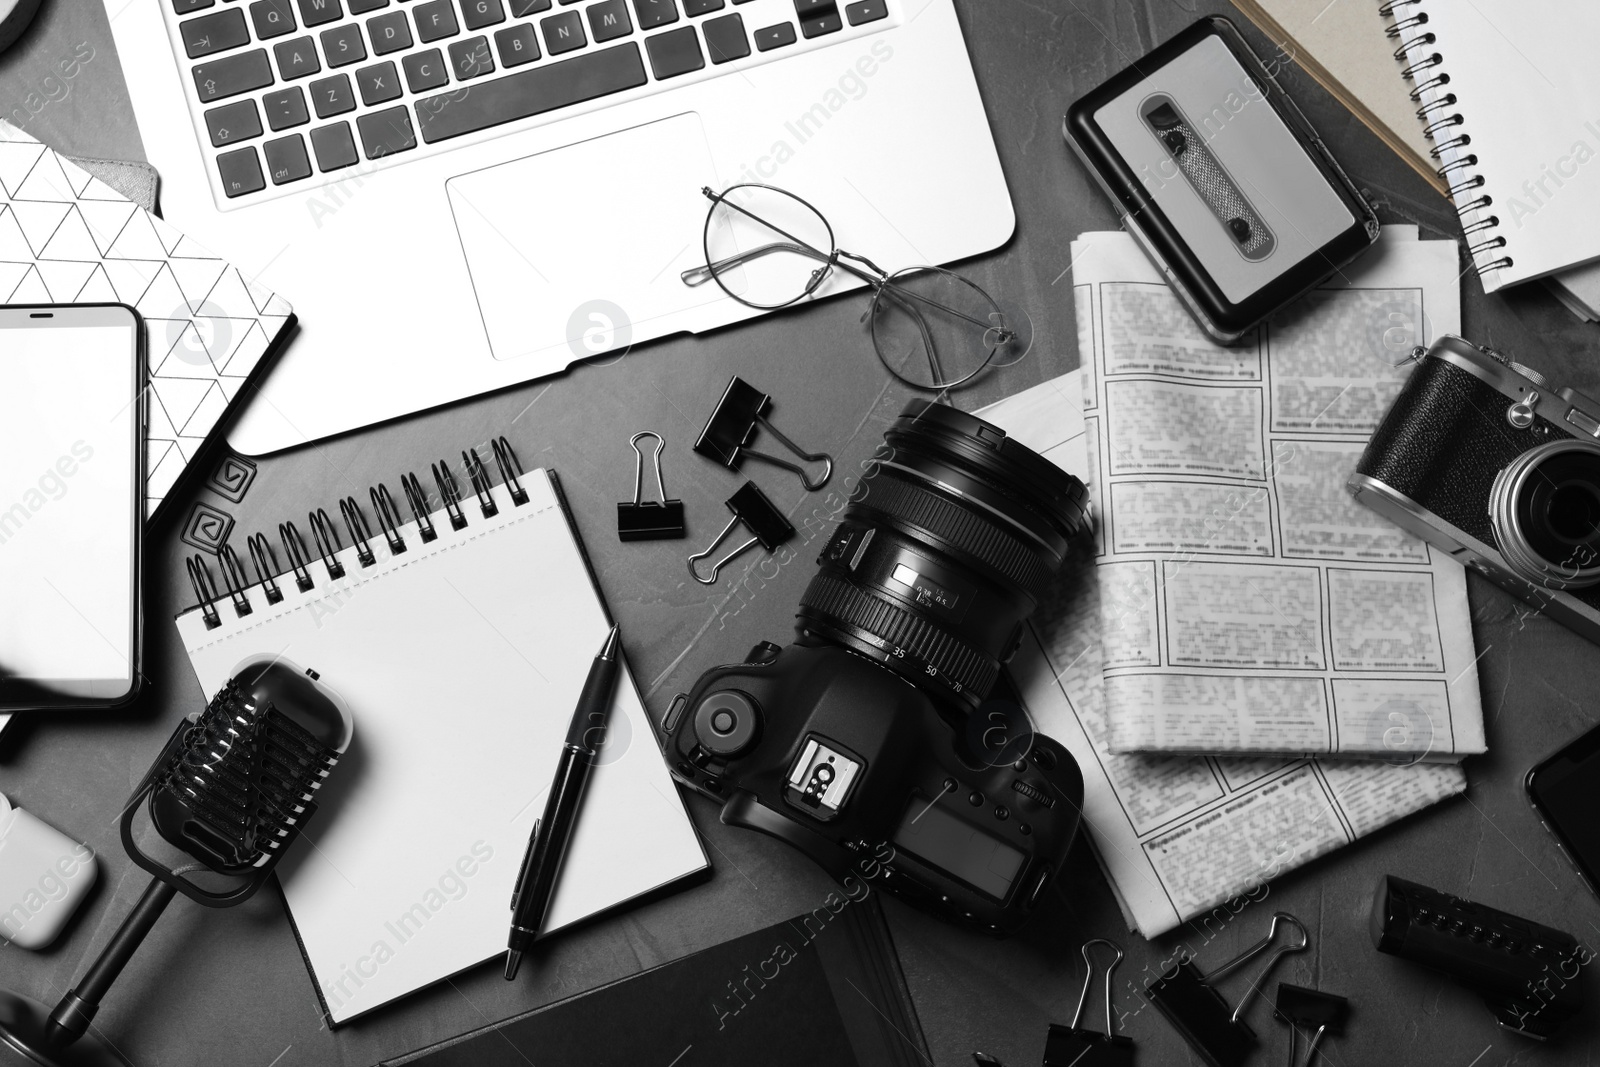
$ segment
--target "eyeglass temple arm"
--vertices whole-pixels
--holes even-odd
[[[711,263],[693,267],[681,273],[680,278],[687,285],[698,286],[712,279],[713,275],[776,252],[787,252],[809,256],[823,262],[829,262],[841,269],[856,276],[876,288],[887,290],[903,300],[922,303],[987,330],[993,328],[993,323],[983,321],[938,301],[890,282],[883,271],[864,257],[841,250],[831,257],[804,243],[775,242],[747,250]],[[848,257],[865,264],[869,269],[862,269],[841,257]]]
[[[808,245],[786,242],[774,242],[747,250],[714,262],[693,267],[681,273],[680,278],[686,285],[697,286],[710,280],[714,275],[755,259],[777,252],[787,252],[807,256],[826,263],[831,258]],[[838,264],[853,273],[861,274],[846,264]]]

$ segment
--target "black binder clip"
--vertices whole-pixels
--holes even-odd
[[[1242,1018],[1271,970],[1284,955],[1304,950],[1309,945],[1309,935],[1301,921],[1286,913],[1277,912],[1266,937],[1205,977],[1188,958],[1169,968],[1145,990],[1145,994],[1210,1067],[1242,1067],[1259,1041]],[[1213,985],[1274,945],[1280,922],[1293,925],[1301,935],[1299,944],[1286,944],[1276,951],[1232,1011]]]
[[[1050,1025],[1041,1067],[1133,1067],[1135,1044],[1129,1037],[1116,1035],[1113,1021],[1111,986],[1113,974],[1125,955],[1120,947],[1108,940],[1096,938],[1084,943],[1081,950],[1087,967],[1083,988],[1070,1026]],[[1093,981],[1094,965],[1090,949],[1096,945],[1104,945],[1116,953],[1105,970],[1104,989],[1105,1033],[1100,1033],[1080,1027]]]
[[[1317,1046],[1325,1034],[1335,1036],[1341,1034],[1350,1011],[1348,1001],[1343,997],[1286,983],[1279,983],[1274,1010],[1275,1017],[1290,1026],[1288,1067],[1296,1067],[1296,1048],[1298,1034],[1302,1028],[1311,1033],[1304,1059],[1305,1067],[1310,1067],[1315,1058]]]
[[[833,461],[826,453],[807,453],[770,424],[765,416],[773,404],[770,395],[761,392],[735,375],[729,383],[694,447],[694,451],[715,461],[731,470],[736,470],[746,456],[757,458],[797,473],[807,491],[815,491],[826,485],[831,476]],[[779,442],[805,462],[825,464],[821,478],[814,483],[800,464],[749,449],[759,427],[764,427]]]
[[[796,530],[753,482],[747,482],[725,503],[734,516],[708,548],[688,558],[689,571],[696,581],[708,585],[715,584],[720,570],[735,558],[758,543],[769,552],[792,537]],[[696,566],[699,561],[711,555],[734,528],[742,523],[752,534],[751,538],[714,564],[710,578],[701,576]]]
[[[619,538],[622,542],[682,538],[686,532],[684,506],[682,500],[666,498],[661,468],[661,455],[664,450],[664,438],[653,431],[643,431],[630,438],[630,445],[636,453],[635,494],[632,502],[618,502],[617,507],[617,521]],[[642,480],[643,454],[638,442],[644,437],[654,437],[658,443],[654,453],[654,466],[659,495],[659,501],[642,501]]]

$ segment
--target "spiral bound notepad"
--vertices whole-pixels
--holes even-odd
[[[1600,34],[1600,5],[1557,0],[1391,0],[1379,8],[1397,45],[1395,53],[1433,147],[1439,175],[1446,181],[1463,224],[1467,249],[1487,292],[1600,258],[1600,228],[1592,224],[1600,203],[1600,70],[1591,53]]]
[[[519,478],[504,439],[495,446],[500,485],[470,453],[463,477],[441,463],[421,478],[405,475],[400,493],[375,485],[364,503],[352,497],[308,516],[249,539],[249,563],[230,549],[222,553],[220,583],[199,556],[189,562],[200,604],[178,616],[177,627],[206,694],[214,693],[246,656],[271,652],[315,671],[347,700],[355,718],[354,743],[323,798],[314,840],[287,857],[279,871],[288,909],[328,1017],[335,1025],[504,952],[512,887],[590,662],[610,625],[553,474],[540,470]],[[616,693],[603,759],[592,780],[548,924],[558,929],[706,868],[706,857],[669,774],[632,678],[625,673]]]

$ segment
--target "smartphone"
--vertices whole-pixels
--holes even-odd
[[[1525,778],[1525,788],[1537,813],[1594,892],[1600,895],[1600,819],[1595,818],[1600,809],[1600,727],[1595,727],[1534,767]]]
[[[125,305],[0,307],[0,601],[0,712],[119,707],[132,703],[140,690],[142,638],[142,538],[146,505],[146,374],[144,332],[137,311]]]

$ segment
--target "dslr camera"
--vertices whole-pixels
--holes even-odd
[[[669,760],[679,781],[722,805],[722,821],[769,833],[799,848],[838,879],[870,880],[941,916],[1003,937],[1022,925],[1064,863],[1079,822],[1083,781],[1074,759],[1060,744],[1031,730],[1018,701],[993,695],[1026,621],[1088,523],[1086,486],[995,426],[950,407],[914,399],[886,433],[886,446],[870,466],[818,561],[820,567],[800,601],[794,644],[756,644],[746,662],[705,671],[688,693],[677,695],[663,720]]]
[[[1356,499],[1424,540],[1445,551],[1592,641],[1600,638],[1600,403],[1570,388],[1559,389],[1535,371],[1456,336],[1446,335],[1425,352],[1372,438],[1347,486]]]

